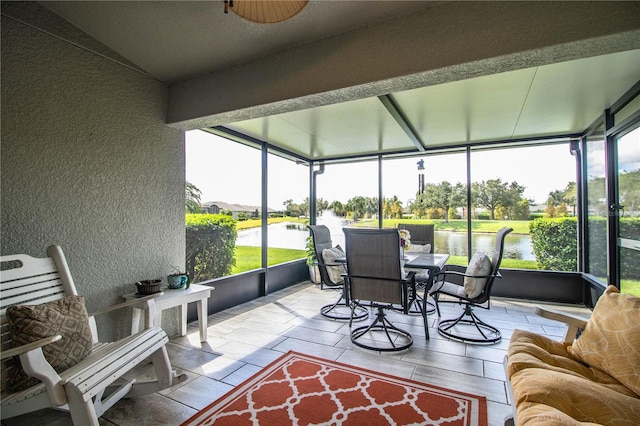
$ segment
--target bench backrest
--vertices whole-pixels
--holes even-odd
[[[64,255],[58,246],[52,246],[47,250],[48,258],[35,258],[23,254],[0,256],[0,325],[1,343],[0,350],[6,350],[12,347],[6,316],[7,308],[14,305],[35,305],[61,299],[67,296],[77,295],[74,283],[69,273]],[[0,367],[1,383],[1,391],[5,392],[8,373],[16,361],[10,358],[3,361]]]

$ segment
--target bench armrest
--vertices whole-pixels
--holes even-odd
[[[96,316],[111,312],[128,307],[140,309],[144,311],[144,317],[145,329],[149,328],[153,326],[153,321],[155,317],[156,309],[154,298],[165,294],[161,292],[155,294],[126,301],[89,314],[90,319]],[[90,323],[93,328],[94,336],[97,336],[97,331],[94,325],[96,321],[90,321]]]
[[[587,323],[588,319],[580,316],[552,309],[538,307],[536,310],[536,314],[545,318],[565,323],[568,327],[564,337],[563,343],[571,344],[575,338],[579,330],[585,328]]]
[[[155,294],[130,300],[110,306],[101,310],[97,311],[93,313],[89,313],[89,316],[95,316],[103,314],[117,310],[129,307],[135,307],[141,309],[148,309],[152,307],[155,309],[154,297],[160,296],[165,294],[161,292]]]
[[[50,399],[53,405],[57,406],[61,406],[67,403],[66,395],[59,375],[47,361],[43,354],[42,347],[62,339],[62,335],[54,335],[28,344],[2,351],[1,356],[2,359],[15,356],[19,357],[22,368],[29,376],[37,378],[43,382],[47,390]]]
[[[0,354],[0,359],[2,360],[23,354],[30,351],[47,345],[62,339],[62,335],[57,335],[53,336],[47,337],[31,343],[12,348],[7,350],[3,350]]]

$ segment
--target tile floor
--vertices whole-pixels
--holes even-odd
[[[487,346],[471,345],[448,340],[439,335],[435,327],[437,315],[429,315],[430,340],[426,342],[420,316],[393,314],[392,321],[414,334],[414,346],[400,354],[373,352],[356,347],[350,342],[348,322],[328,320],[319,315],[320,307],[335,300],[339,294],[334,290],[320,290],[319,286],[307,282],[287,288],[269,296],[208,316],[208,342],[200,343],[197,323],[189,324],[187,337],[173,337],[167,347],[173,367],[179,372],[188,374],[187,380],[171,388],[141,398],[121,400],[100,418],[101,425],[177,425],[234,387],[289,350],[293,350],[424,382],[485,396],[488,401],[489,425],[502,425],[511,408],[508,400],[502,363],[512,331],[516,328],[529,330],[559,339],[566,329],[562,324],[536,316],[533,310],[542,304],[494,298],[490,311],[479,310],[478,314],[485,321],[500,328],[504,337],[498,344]],[[3,421],[3,426],[72,425],[68,414],[52,410],[41,411]],[[441,316],[451,318],[461,311],[456,304],[444,304]],[[580,307],[553,305],[557,309],[588,315],[588,310]]]

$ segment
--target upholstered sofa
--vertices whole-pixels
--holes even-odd
[[[609,286],[598,301],[589,320],[549,310],[538,309],[538,313],[548,318],[565,321],[569,326],[563,343],[529,331],[515,330],[511,339],[505,365],[514,417],[506,420],[505,424],[536,425],[640,425],[640,298],[618,292],[617,287]],[[577,331],[582,333],[574,339]]]

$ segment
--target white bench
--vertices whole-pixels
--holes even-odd
[[[76,426],[99,425],[98,418],[121,398],[140,396],[166,388],[186,379],[185,375],[177,376],[171,368],[165,345],[168,339],[163,329],[151,326],[156,309],[152,298],[140,299],[119,304],[89,316],[89,322],[93,338],[93,346],[90,354],[72,367],[64,371],[56,372],[43,355],[42,347],[60,339],[60,335],[48,337],[36,342],[13,348],[7,322],[6,311],[8,307],[16,305],[36,305],[78,295],[61,247],[53,245],[47,249],[48,258],[36,258],[21,254],[0,257],[3,269],[0,274],[1,295],[0,318],[2,341],[2,395],[0,416],[4,419],[49,407],[69,411],[73,422]],[[133,307],[145,310],[145,328],[139,332],[115,342],[105,343],[99,342],[94,316],[119,309]],[[20,392],[11,392],[7,387],[8,372],[15,367],[18,357],[26,374],[40,379],[40,383]],[[148,359],[152,361],[157,380],[139,382],[133,377],[123,377],[132,369]]]

